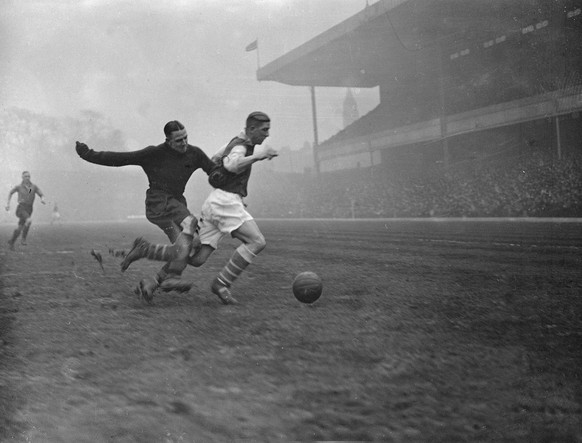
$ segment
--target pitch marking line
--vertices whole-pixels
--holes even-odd
[[[0,278],[9,277],[28,277],[32,275],[70,275],[70,272],[50,271],[37,271],[37,272],[15,273],[10,273],[0,274]]]
[[[572,245],[556,245],[552,244],[548,245],[530,244],[524,246],[524,245],[516,243],[491,242],[492,245],[497,246],[520,248],[527,247],[534,248],[550,247],[556,249],[575,250],[579,250],[580,247]],[[434,243],[457,244],[469,246],[478,246],[486,242],[472,241],[453,240],[431,239],[425,239],[421,238],[417,240],[420,242]]]

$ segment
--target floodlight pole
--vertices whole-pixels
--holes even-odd
[[[439,40],[438,46],[439,50],[437,53],[438,61],[438,67],[439,71],[438,75],[439,89],[440,121],[441,143],[443,154],[444,166],[448,169],[450,162],[450,157],[447,132],[447,109],[446,105],[444,81],[445,81],[444,74],[442,41]]]
[[[314,134],[313,155],[315,171],[318,176],[320,172],[320,168],[318,154],[318,144],[319,146],[318,137],[317,117],[316,106],[315,89],[313,85],[310,88],[311,93],[312,111],[313,126]]]
[[[557,155],[559,160],[563,159],[562,158],[561,140],[560,127],[560,121],[559,116],[556,111],[555,119],[555,123],[556,141]]]

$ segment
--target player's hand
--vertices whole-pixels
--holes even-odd
[[[76,141],[76,151],[79,156],[83,158],[86,156],[90,149],[89,148],[86,144]]]
[[[263,152],[263,158],[266,159],[270,160],[275,157],[279,155],[278,152],[278,151],[271,147],[266,147]]]
[[[10,205],[7,205],[5,208],[6,211],[10,211]]]

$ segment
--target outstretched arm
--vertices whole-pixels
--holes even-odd
[[[278,152],[274,149],[270,147],[265,147],[267,148],[258,151],[249,156],[245,156],[246,149],[243,145],[238,145],[233,148],[228,156],[223,159],[224,168],[231,172],[238,173],[247,168],[254,163],[266,159],[270,160],[278,155]]]
[[[102,151],[95,151],[91,149],[85,144],[77,141],[76,144],[76,152],[81,158],[88,162],[105,166],[115,166],[140,165],[140,163],[144,153],[148,148],[138,151],[124,152]]]

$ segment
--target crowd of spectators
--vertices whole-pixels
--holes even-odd
[[[268,171],[256,172],[249,198],[253,214],[258,217],[274,218],[345,218],[442,217],[582,217],[582,155],[576,153],[565,155],[560,159],[548,152],[541,151],[525,156],[493,162],[467,163],[445,171],[441,170],[419,177],[395,178],[385,169],[379,167],[326,173],[319,176],[300,174],[284,174]]]

